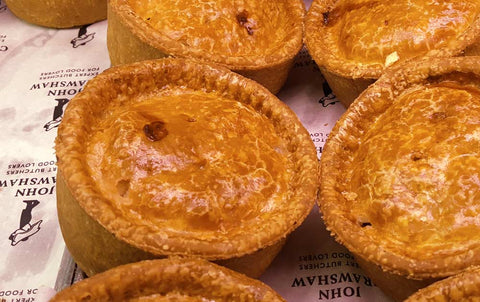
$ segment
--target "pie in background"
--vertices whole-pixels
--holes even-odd
[[[51,0],[47,1],[29,0],[6,0],[6,4],[10,11],[19,18],[25,21],[33,24],[51,28],[68,28],[90,24],[107,18],[107,0],[84,0],[80,1],[68,0]]]
[[[480,31],[480,2],[473,0],[426,1],[422,0],[388,0],[384,1],[368,0],[314,0],[307,14],[305,24],[305,44],[312,57],[318,65],[333,92],[347,108],[363,90],[381,76],[386,68],[419,56],[434,57],[473,55],[480,55],[479,45]]]
[[[303,24],[305,12],[305,6],[302,0],[257,1],[253,0],[231,1],[193,1],[154,0],[146,2],[139,0],[110,0],[108,4],[108,19],[107,44],[112,66],[168,56],[194,59],[200,61],[220,64],[260,83],[274,93],[278,92],[285,82],[295,56],[303,46]]]

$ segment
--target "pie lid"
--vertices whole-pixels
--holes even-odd
[[[215,1],[151,1],[147,2],[141,1],[113,0],[109,2],[110,14],[116,14],[122,22],[126,29],[147,45],[159,50],[168,56],[187,58],[220,64],[235,71],[261,69],[279,65],[292,60],[303,46],[303,20],[305,12],[305,6],[302,0],[221,2]]]
[[[314,60],[320,67],[341,76],[351,78],[377,79],[383,72],[385,68],[397,62],[403,62],[416,56],[438,57],[460,55],[470,46],[477,42],[480,35],[480,4],[473,0],[426,1],[422,0],[407,1],[321,0],[314,0],[307,14],[305,24],[305,43]]]
[[[480,268],[476,267],[472,267],[463,272],[436,282],[418,291],[405,300],[405,302],[428,301],[476,301],[480,300]]]
[[[189,60],[169,58],[142,62],[110,68],[88,82],[83,91],[71,100],[58,131],[56,146],[59,170],[71,194],[86,213],[117,238],[137,248],[156,255],[196,255],[211,259],[224,259],[245,255],[279,242],[302,223],[314,205],[318,188],[318,161],[315,148],[308,133],[291,109],[259,84],[219,66],[199,64]]]
[[[337,239],[356,255],[380,267],[385,271],[416,279],[439,278],[457,273],[469,266],[480,263],[480,225],[477,219],[479,202],[477,177],[480,173],[480,143],[478,135],[480,128],[480,62],[479,57],[460,57],[456,58],[434,58],[414,60],[390,70],[360,95],[339,120],[330,134],[321,157],[321,184],[319,204],[327,227]]]
[[[181,301],[263,301],[285,301],[282,297],[267,285],[260,281],[204,260],[196,258],[185,258],[174,257],[157,260],[150,260],[123,265],[109,270],[78,282],[56,294],[50,301]]]

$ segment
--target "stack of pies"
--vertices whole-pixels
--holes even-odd
[[[71,100],[58,131],[56,150],[59,171],[57,181],[58,216],[65,242],[75,261],[89,276],[121,264],[171,255],[196,256],[217,262],[251,276],[259,276],[278,253],[287,235],[300,225],[314,205],[318,189],[318,161],[315,147],[308,132],[290,109],[264,87],[225,68],[182,59],[168,58],[112,67],[90,81],[83,90]]]
[[[471,266],[480,264],[480,122],[480,57],[466,57],[434,58],[419,59],[386,71],[384,75],[360,95],[339,120],[330,134],[321,157],[321,182],[320,207],[327,227],[357,258],[362,267],[385,292],[400,301],[418,289],[435,280],[456,274]]]
[[[174,258],[146,261],[124,265],[110,270],[81,281],[55,295],[50,301],[165,301],[193,301],[258,302],[286,302],[278,294],[264,283],[228,269],[198,258]]]
[[[36,0],[5,0],[9,10],[19,18],[30,23],[42,26],[54,28],[68,28],[77,26],[86,25],[102,20],[106,19],[107,15],[107,0],[85,0],[81,1],[63,0],[40,1]]]
[[[402,1],[392,0],[387,1],[365,0],[314,0],[308,12],[305,27],[305,42],[309,52],[317,64],[332,90],[341,102],[347,106],[369,85],[381,76],[385,69],[395,64],[401,63],[418,56],[434,57],[468,55],[480,55],[478,47],[480,35],[480,2],[472,0],[426,1],[422,0]]]
[[[230,1],[191,1],[156,0],[147,2],[138,0],[113,0],[108,2],[108,20],[107,45],[112,65],[124,64],[142,60],[170,56],[194,59],[204,62],[218,63],[232,70],[257,81],[275,93],[280,90],[286,79],[294,58],[303,45],[303,20],[305,13],[305,7],[302,0],[259,1],[254,0]]]

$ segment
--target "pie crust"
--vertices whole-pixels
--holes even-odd
[[[6,0],[6,4],[9,10],[19,18],[27,22],[37,25],[53,28],[68,28],[90,24],[107,18],[107,0],[85,0],[81,1],[69,0],[52,0],[48,1],[28,0]]]
[[[436,282],[425,288],[421,289],[404,301],[407,302],[416,302],[439,301],[480,301],[480,267],[473,267],[459,274]]]
[[[422,0],[404,1],[390,0],[386,1],[366,0],[314,0],[307,14],[305,24],[305,43],[311,55],[319,67],[333,91],[342,103],[348,106],[366,87],[372,83],[390,66],[401,63],[418,56],[437,57],[465,55],[479,55],[480,19],[480,2],[472,0],[426,1]]]
[[[56,150],[58,161],[57,195],[59,220],[66,244],[77,263],[89,276],[120,264],[169,255],[197,256],[212,260],[251,276],[258,277],[278,253],[287,235],[300,225],[315,204],[318,187],[319,166],[315,147],[307,131],[290,108],[259,84],[217,65],[200,64],[186,59],[167,58],[113,67],[91,80],[81,92],[71,100],[58,131]]]
[[[286,302],[283,298],[267,285],[260,281],[199,258],[184,258],[175,257],[166,259],[149,260],[123,265],[78,282],[56,294],[50,301],[124,301],[137,302],[158,301],[171,302],[175,301],[194,302],[210,301],[275,302]]]
[[[384,75],[360,95],[339,120],[330,134],[321,157],[321,188],[319,204],[327,227],[337,239],[356,255],[360,264],[382,289],[400,301],[408,296],[415,287],[420,287],[437,279],[456,274],[470,266],[480,264],[480,198],[478,194],[480,173],[480,57],[431,58],[414,60],[386,71]],[[402,288],[400,280],[404,280],[407,288]]]
[[[168,56],[187,58],[220,64],[232,70],[257,81],[274,93],[278,92],[283,85],[296,55],[303,46],[303,20],[305,13],[305,6],[302,0],[257,1],[253,0],[239,1],[192,1],[155,0],[146,2],[139,0],[113,0],[108,2],[108,18],[107,45],[112,65],[116,65],[148,59],[153,59]]]

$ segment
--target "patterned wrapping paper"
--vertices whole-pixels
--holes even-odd
[[[87,81],[110,66],[106,44],[106,21],[79,28],[57,30],[44,28],[28,24],[18,19],[9,11],[4,2],[0,0],[0,124],[1,128],[0,173],[0,301],[46,301],[57,291],[83,278],[65,248],[57,220],[55,195],[56,167],[54,145],[57,127],[70,99],[81,90]],[[351,254],[331,238],[322,223],[318,208],[315,208],[302,226],[292,234],[284,248],[261,279],[281,294],[288,301],[389,301],[359,268]],[[277,96],[295,111],[309,132],[316,146],[319,159],[328,133],[345,109],[332,94],[307,51],[303,50],[299,54],[285,86]],[[306,1],[307,8],[311,1]]]
[[[64,278],[71,279],[72,271],[68,254],[64,257],[65,247],[57,221],[55,193],[56,169],[55,155],[53,146],[57,128],[69,100],[80,91],[87,81],[110,65],[106,48],[106,21],[81,28],[62,30],[49,29],[31,25],[20,20],[10,13],[2,1],[0,7],[0,123],[2,130],[0,134],[1,147],[0,152],[0,266],[0,301],[16,301],[21,298],[27,301],[41,301],[53,293],[55,288],[65,283]],[[62,271],[62,258],[65,265]]]

